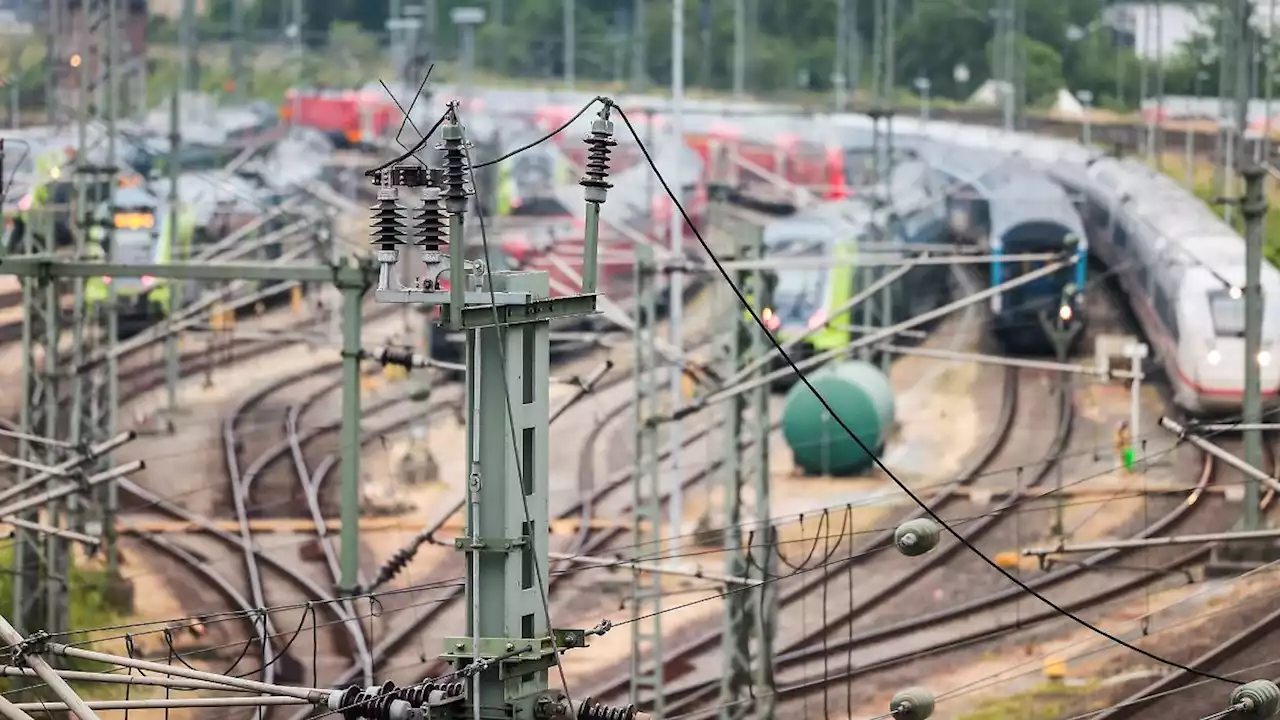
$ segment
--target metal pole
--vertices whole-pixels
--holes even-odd
[[[1148,355],[1149,349],[1147,345],[1142,343],[1134,343],[1127,349],[1131,362],[1130,374],[1131,402],[1130,435],[1136,443],[1141,436],[1140,419],[1141,382],[1143,377],[1142,368],[1142,362]],[[1135,464],[1143,462],[1142,458],[1138,458]]]
[[[726,402],[724,434],[727,444],[722,461],[723,487],[722,544],[725,551],[725,575],[746,575],[752,570],[742,557],[742,509],[743,459],[741,450],[746,395],[739,395]],[[742,710],[744,690],[749,690],[751,665],[749,644],[751,623],[744,593],[732,593],[726,596],[723,611],[722,654],[722,670],[720,678],[719,720],[734,720]],[[733,377],[738,373],[744,352],[743,335],[755,329],[744,326],[741,309],[734,302],[725,304],[727,311],[725,340],[727,361],[726,376]],[[752,294],[760,290],[752,278],[749,288],[742,270],[730,270],[730,282]],[[754,253],[755,247],[740,240],[736,255]]]
[[[847,65],[847,52],[848,0],[837,0],[836,41],[833,75],[832,79],[833,85],[835,110],[843,113],[847,102],[845,69]]]
[[[1263,161],[1269,164],[1271,160],[1272,103],[1274,87],[1272,74],[1275,68],[1273,52],[1275,52],[1274,39],[1274,29],[1276,25],[1276,14],[1277,0],[1270,0],[1269,5],[1267,26],[1270,30],[1265,35],[1265,49],[1263,53],[1264,62],[1263,75],[1264,108],[1265,118],[1262,155]]]
[[[1016,118],[1015,113],[1016,92],[1015,45],[1017,39],[1015,35],[1015,0],[1003,0],[1001,11],[1002,27],[1002,34],[1003,74],[1005,83],[1003,101],[1003,119],[1004,129],[1010,131],[1014,130]]]
[[[677,143],[683,143],[684,61],[684,0],[673,0],[672,33],[673,62],[672,71],[672,131]],[[680,460],[681,436],[680,422],[673,422],[668,430],[672,450],[670,454],[670,519],[671,547],[673,552],[678,552],[684,517],[684,503]],[[683,308],[684,274],[677,269],[669,278],[669,340],[675,351],[676,367],[683,367]],[[684,218],[673,206],[669,218],[670,247],[673,257],[683,259]],[[681,373],[674,372],[671,381],[672,407],[677,407],[683,402]],[[672,177],[680,177],[681,158],[678,154],[673,161]],[[684,188],[678,187],[673,189],[678,195]]]
[[[9,109],[11,129],[18,129],[21,123],[20,114],[21,64],[21,53],[22,45],[15,41],[11,49],[9,61],[11,69],[9,96],[10,105]]]
[[[636,480],[633,484],[633,548],[637,554],[662,553],[662,532],[661,483],[658,469],[659,451],[659,432],[656,424],[658,384],[655,347],[656,300],[654,252],[652,246],[640,245],[636,247],[636,264],[634,285],[637,323],[634,344],[634,372],[636,392],[635,423]],[[631,594],[632,622],[637,625],[631,636],[631,671],[630,700],[632,704],[650,703],[654,716],[662,718],[664,697],[661,658],[662,637],[661,586],[657,575],[633,568]]]
[[[31,716],[24,711],[20,710],[13,702],[0,695],[0,715],[2,715],[10,720],[32,720]]]
[[[192,698],[133,700],[117,700],[91,701],[84,704],[91,710],[127,710],[148,709],[258,707],[309,704],[306,700],[287,697],[255,696],[236,697]],[[15,705],[21,711],[34,710],[53,712],[65,712],[68,708],[67,703],[45,702],[19,703]]]
[[[63,700],[79,720],[99,720],[97,715],[53,669],[45,658],[34,652],[27,652],[24,656],[27,662],[45,684],[53,691],[56,696]],[[4,616],[0,616],[0,638],[11,648],[24,648],[24,639]]]
[[[847,68],[842,70],[846,73],[847,82],[852,96],[856,102],[861,89],[862,59],[862,37],[857,23],[858,11],[858,2],[854,3],[853,12],[849,13],[848,24],[845,30],[847,34],[849,47]]]
[[[330,214],[326,214],[324,222],[321,227],[321,236],[320,241],[322,245],[327,244],[329,252],[329,260],[336,267],[342,260],[342,249],[338,234],[334,228],[334,217]],[[342,290],[334,283],[330,288],[329,327],[329,339],[332,344],[339,344],[342,325],[340,314],[340,307],[343,300]]]
[[[741,100],[745,93],[746,36],[745,0],[734,0],[733,9],[734,13],[733,26],[734,39],[733,44],[733,66],[732,95],[735,100]],[[643,0],[636,0],[638,5]]]
[[[1155,0],[1156,70],[1156,109],[1154,121],[1154,149],[1157,159],[1158,167],[1163,168],[1164,164],[1165,140],[1164,129],[1165,93],[1165,82],[1166,72],[1164,51],[1163,8],[1162,0]]]
[[[574,87],[575,81],[576,55],[576,41],[575,0],[564,0],[563,11],[563,32],[564,36],[563,59],[563,72],[565,88],[571,91]]]
[[[633,0],[632,11],[632,74],[633,90],[640,93],[646,89],[648,76],[646,52],[647,38],[644,17],[645,0]]]
[[[169,128],[170,151],[168,172],[170,184],[168,196],[169,209],[168,226],[170,249],[176,253],[178,248],[179,204],[178,186],[180,171],[181,145],[180,88],[175,87],[170,101]],[[170,332],[165,337],[167,407],[170,423],[178,411],[178,385],[181,373],[177,333]],[[166,317],[166,323],[172,323],[172,318],[179,312],[186,285],[175,280],[171,284],[171,308]],[[185,0],[184,7],[184,23],[190,23],[185,10],[195,0]]]
[[[1244,169],[1245,193],[1240,209],[1245,220],[1246,260],[1244,295],[1246,321],[1245,336],[1244,402],[1242,421],[1247,424],[1260,423],[1262,418],[1261,383],[1259,361],[1263,316],[1263,304],[1261,280],[1261,265],[1263,261],[1264,223],[1268,205],[1265,190],[1266,171],[1254,164]],[[1257,530],[1261,526],[1259,486],[1254,479],[1245,478],[1244,530]],[[1263,452],[1261,433],[1255,430],[1244,432],[1244,461],[1255,467],[1263,467]]]
[[[1117,549],[1129,549],[1191,544],[1246,541],[1280,538],[1280,529],[1268,529],[1266,530],[1246,531],[1146,538],[1122,539],[1075,544],[1022,549],[1021,554],[1025,556],[1040,556],[1075,553],[1091,553]]]
[[[474,38],[474,25],[470,23],[465,23],[462,29],[463,59],[463,69],[462,96],[467,98],[471,97],[472,79],[475,61]]]
[[[1146,52],[1150,53],[1152,28],[1151,17],[1151,4],[1142,4],[1142,40],[1141,45]],[[1149,95],[1149,86],[1148,63],[1144,61],[1139,61],[1139,83],[1138,106],[1140,111]],[[1144,156],[1149,162],[1152,157],[1154,133],[1151,113],[1145,113],[1144,133],[1142,147]]]
[[[1184,135],[1184,156],[1183,160],[1185,176],[1184,180],[1185,186],[1188,190],[1194,191],[1194,135],[1190,129],[1184,127],[1183,131]],[[1195,98],[1199,100],[1201,93],[1201,83],[1205,75],[1201,72],[1197,72],[1196,79]]]
[[[167,664],[87,650],[50,641],[46,647],[49,654],[114,666],[127,667],[156,674],[214,683],[228,688],[252,692],[298,698],[313,702],[325,701],[331,696],[331,690],[281,685],[197,670],[176,664],[171,667]]]
[[[231,66],[233,86],[233,96],[238,103],[246,97],[246,85],[250,76],[245,70],[244,61],[246,46],[245,15],[244,0],[230,0],[231,6],[231,29],[232,35],[231,58]]]
[[[1216,445],[1193,433],[1196,428],[1188,428],[1167,417],[1162,417],[1159,422],[1162,427],[1182,437],[1203,451],[1228,464],[1241,472],[1248,478],[1266,484],[1274,490],[1280,491],[1280,482],[1262,470],[1260,466],[1251,464],[1239,458]],[[1258,498],[1256,482],[1254,482],[1254,497]]]
[[[341,473],[341,486],[340,579],[338,591],[347,594],[358,594],[360,493],[360,427],[361,409],[360,366],[362,323],[362,301],[364,288],[359,286],[345,286],[341,288],[343,300],[342,423],[340,431]]]
[[[59,45],[63,36],[61,30],[61,15],[65,9],[62,3],[52,1],[49,5],[46,45],[45,75],[46,83],[45,93],[47,121],[49,125],[56,125],[58,121],[60,83],[69,59]]]
[[[224,692],[234,691],[240,689],[225,683],[185,678],[172,678],[138,674],[126,675],[100,672],[65,670],[55,670],[57,674],[67,680],[71,680],[150,687],[163,687],[186,690],[210,690]],[[11,677],[38,677],[32,668],[8,665],[0,667],[0,675]],[[300,691],[325,692],[318,688],[296,688]]]
[[[119,335],[118,288],[113,282],[108,288],[106,336],[102,343],[107,354],[107,363],[94,376],[101,385],[95,387],[95,401],[94,415],[99,424],[99,436],[95,440],[115,436],[118,425],[119,401],[119,385],[118,362],[115,351]],[[119,160],[117,142],[117,129],[119,93],[119,49],[118,34],[120,14],[118,0],[109,0],[111,18],[109,22],[108,53],[109,66],[107,116],[106,121],[110,183],[114,188]],[[113,583],[119,578],[116,517],[119,505],[118,485],[111,483],[95,496],[102,504],[102,517],[106,543],[107,576]],[[115,246],[115,224],[110,222],[105,233],[109,247]],[[107,455],[102,457],[94,469],[101,471],[111,465],[111,457]]]

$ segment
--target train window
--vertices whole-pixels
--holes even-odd
[[[1246,324],[1245,315],[1245,303],[1242,297],[1234,298],[1226,289],[1208,292],[1211,316],[1213,322],[1215,335],[1219,337],[1244,337]]]

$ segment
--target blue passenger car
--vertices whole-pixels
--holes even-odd
[[[1082,300],[1086,281],[1088,243],[1082,220],[1073,199],[1064,188],[1046,177],[1043,171],[1017,158],[1011,158],[1009,163],[986,174],[982,180],[991,218],[991,252],[995,256],[1042,254],[1068,254],[1073,261],[1057,272],[995,295],[991,302],[996,335],[1008,351],[1021,353],[1046,354],[1056,351],[1051,331],[1086,322]],[[996,262],[991,263],[991,285],[997,286],[1044,266],[1048,261]]]
[[[933,148],[927,155],[936,169],[952,179],[948,202],[948,225],[953,235],[962,241],[986,245],[993,256],[1069,253],[1075,262],[1053,274],[993,295],[990,306],[996,335],[1008,352],[1046,355],[1056,350],[1049,331],[1052,327],[1063,328],[1085,322],[1081,300],[1086,281],[1088,244],[1084,225],[1072,196],[1060,185],[1048,178],[1044,170],[1021,157],[960,148]],[[1043,266],[1043,261],[1004,262],[998,259],[990,264],[990,285],[997,286]]]

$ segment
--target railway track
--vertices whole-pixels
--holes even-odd
[[[357,612],[349,599],[341,599],[294,564],[278,559],[258,545],[247,524],[251,508],[282,504],[260,502],[253,497],[255,479],[266,479],[265,469],[274,464],[289,464],[296,473],[293,480],[304,489],[283,502],[295,512],[310,513],[318,541],[325,551],[330,579],[337,583],[337,564],[325,536],[327,530],[319,500],[327,467],[332,467],[333,455],[322,458],[313,474],[302,451],[309,442],[338,427],[336,422],[300,430],[297,421],[304,411],[336,388],[336,384],[313,369],[277,380],[245,400],[227,423],[227,466],[231,500],[239,521],[239,532],[229,532],[130,482],[124,489],[160,514],[196,525],[210,539],[243,557],[243,580],[232,578],[210,554],[162,536],[142,534],[143,542],[193,570],[247,620],[245,624],[259,640],[263,681],[315,682],[324,669],[315,667],[309,676],[302,668],[314,658],[332,663],[343,657],[358,658],[366,682],[373,682],[362,612]],[[236,432],[236,419],[266,401],[271,394],[304,386],[308,391],[298,403],[281,408],[282,440],[255,457],[244,451]],[[366,408],[370,415],[381,413],[405,401],[392,397]],[[287,607],[274,613],[262,613],[260,608]],[[322,628],[314,632],[315,644],[312,648],[310,625]]]
[[[597,483],[594,477],[586,477],[592,471],[579,464],[579,498],[553,517],[557,519],[579,518],[579,532],[572,542],[570,554],[587,554],[600,552],[630,530],[624,527],[605,528],[593,532],[588,521],[595,513],[616,515],[630,512],[629,503],[618,503],[612,499],[618,490],[634,480],[633,468],[625,468],[608,476],[604,483]],[[443,616],[465,593],[458,587],[442,600],[429,606],[415,619],[391,630],[374,650],[374,662],[381,667],[412,640],[420,638],[435,623],[445,623]],[[580,451],[579,463],[595,453],[593,446],[609,437],[608,426],[624,416],[631,405],[628,401],[612,404],[588,434],[588,446]],[[461,568],[450,565],[440,568],[423,581],[423,585],[432,586],[457,581]],[[550,592],[563,586],[575,574],[564,571],[567,562],[557,563],[547,580]],[[718,461],[697,469],[682,481],[682,487],[687,490],[702,481],[721,465]],[[687,448],[703,440],[716,428],[704,425],[683,438],[682,447]],[[443,670],[443,664],[419,659],[426,667],[424,672],[416,673],[417,677],[431,676]],[[355,681],[358,669],[353,666],[339,677],[336,684],[340,685]],[[972,329],[979,315],[975,308],[965,313],[965,326]],[[447,513],[436,525],[428,529],[429,536],[439,529],[454,513]],[[668,444],[659,454],[660,460],[670,456],[671,448]],[[665,506],[668,496],[664,495],[659,501]],[[413,666],[408,663],[391,665],[395,667]],[[963,282],[972,282],[967,276],[962,276]]]
[[[832,684],[859,680],[859,695],[865,696],[874,685],[867,678],[911,664],[910,672],[918,683],[920,674],[930,671],[925,661],[948,662],[947,654],[1062,618],[1056,610],[1042,606],[1030,611],[1013,607],[1027,593],[1011,584],[997,592],[894,622],[884,622],[868,614],[897,595],[882,590],[869,596],[816,632],[782,645],[772,661],[780,699],[798,699],[823,691]],[[1136,574],[1119,581],[1098,584],[1090,573],[1140,551],[1109,550],[1097,553],[1080,562],[1034,578],[1026,583],[1038,593],[1086,577],[1066,598],[1059,592],[1053,598],[1059,606],[1074,614],[1097,607],[1181,573],[1209,558],[1210,544],[1190,549],[1172,547],[1149,553],[1141,567],[1125,567]],[[1195,489],[1183,501],[1137,533],[1137,537],[1152,537],[1184,526],[1207,513],[1195,513],[1205,500],[1217,466],[1206,454]],[[668,690],[666,712],[684,718],[696,718],[715,713],[706,709],[719,692],[719,678],[685,682]],[[945,556],[929,554],[930,561],[913,568],[907,577],[895,578],[893,584],[899,594],[903,588],[928,586],[927,574],[937,570]],[[883,548],[892,542],[891,535],[866,544],[864,550]],[[865,618],[864,627],[855,634],[849,618]],[[820,673],[810,672],[813,663],[824,663]],[[832,640],[844,627],[849,629],[846,637]],[[988,621],[997,612],[995,623]]]

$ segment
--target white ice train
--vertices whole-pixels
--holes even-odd
[[[1087,169],[1095,184],[1088,221],[1099,241],[1094,248],[1108,266],[1114,268],[1157,358],[1166,371],[1177,405],[1196,415],[1235,414],[1242,406],[1245,364],[1245,303],[1241,289],[1245,283],[1245,246],[1240,236],[1203,203],[1187,201],[1187,193],[1170,178],[1135,161],[1100,158]],[[1262,265],[1263,309],[1262,344],[1257,357],[1264,400],[1273,403],[1280,388],[1280,366],[1274,358],[1280,336],[1280,271],[1265,260]]]

